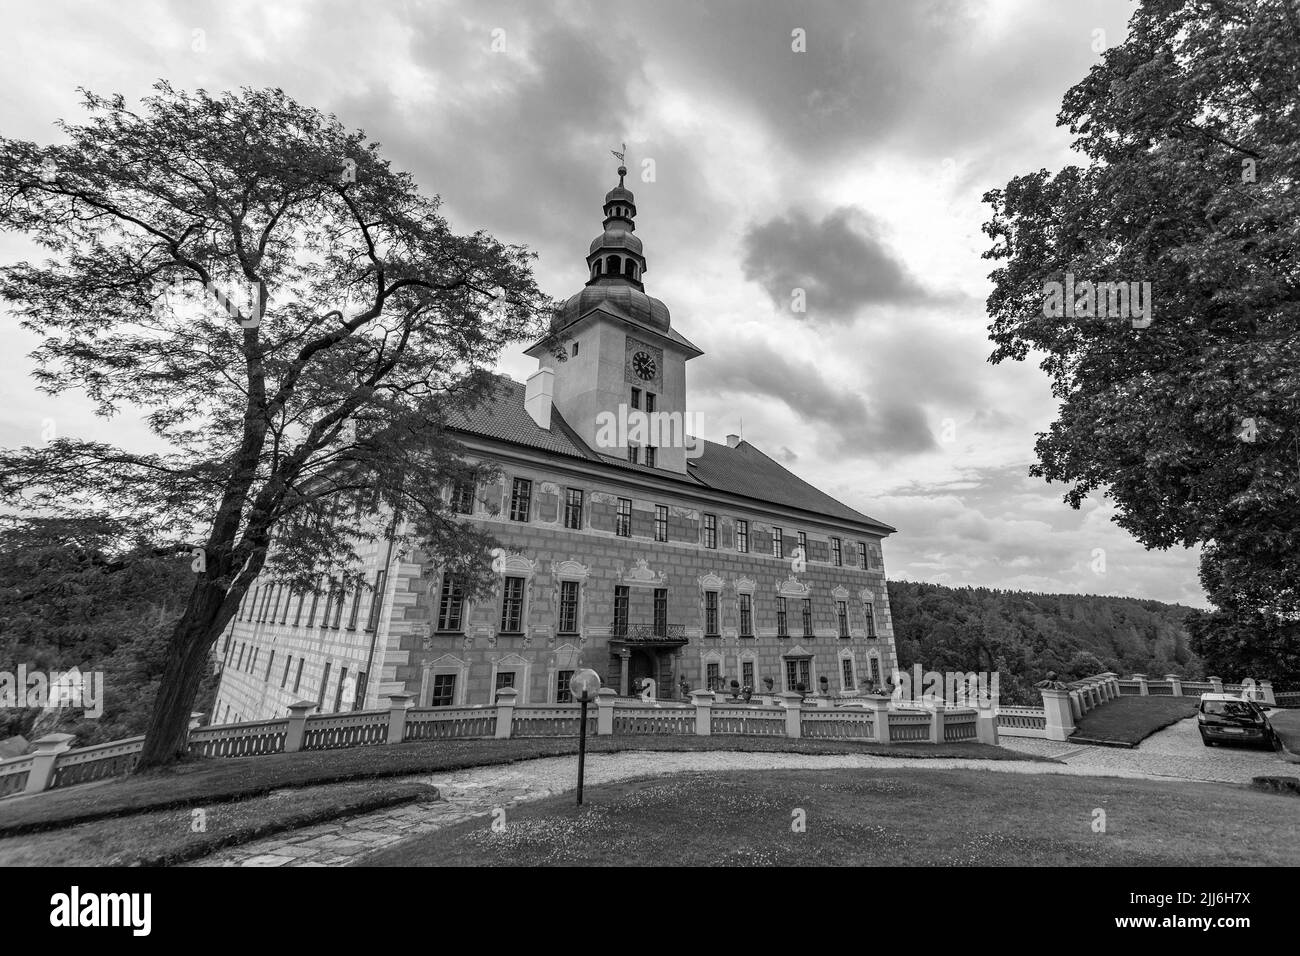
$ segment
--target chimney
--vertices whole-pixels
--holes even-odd
[[[728,434],[726,437],[726,442],[729,447],[733,448],[737,447],[740,441],[740,436],[733,434]]]
[[[530,416],[541,428],[549,430],[553,397],[554,373],[551,368],[541,368],[528,377],[525,384],[525,409]]]

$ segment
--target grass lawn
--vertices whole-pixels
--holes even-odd
[[[777,771],[685,774],[588,788],[583,808],[575,807],[572,793],[511,809],[502,832],[492,832],[490,817],[470,821],[367,855],[361,865],[404,866],[886,865],[905,866],[1001,865],[1082,866],[1131,865],[1177,866],[1294,865],[1300,862],[1300,800],[1224,784],[1181,784],[1113,778],[1007,774],[975,770],[898,770]],[[796,809],[804,812],[807,832],[792,832]],[[1097,809],[1105,810],[1105,833],[1092,831]]]
[[[209,807],[178,808],[134,815],[126,825],[121,819],[100,820],[42,833],[33,833],[0,840],[0,866],[154,866],[174,864],[205,856],[224,847],[319,822],[437,797],[436,788],[418,783],[391,780],[355,782],[279,791],[242,801],[216,804]]]
[[[1196,713],[1200,698],[1178,697],[1125,696],[1109,701],[1086,714],[1078,722],[1071,740],[1079,742],[1093,742],[1132,747],[1155,732]]]
[[[577,738],[431,741],[240,758],[189,759],[170,768],[99,784],[0,802],[0,837],[162,809],[201,806],[259,796],[280,789],[336,782],[449,771],[537,758],[577,754]],[[605,753],[629,750],[680,751],[718,750],[818,754],[879,754],[898,757],[956,757],[997,760],[1033,759],[1024,754],[978,743],[882,746],[850,742],[718,735],[714,736],[646,736],[596,737],[588,739],[588,752]]]

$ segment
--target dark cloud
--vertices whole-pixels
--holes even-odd
[[[845,206],[816,221],[801,210],[750,227],[743,239],[744,258],[742,266],[746,277],[761,284],[778,310],[790,311],[793,307],[793,289],[804,289],[807,311],[790,313],[814,321],[851,322],[863,305],[908,302],[924,298],[925,292],[893,256],[880,236],[878,226],[865,211]]]

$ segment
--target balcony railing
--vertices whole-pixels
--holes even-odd
[[[609,626],[608,635],[610,639],[629,643],[646,644],[681,644],[687,641],[684,625],[662,624],[651,624],[616,621]]]

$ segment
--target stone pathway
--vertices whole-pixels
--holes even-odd
[[[489,817],[495,810],[573,790],[576,765],[574,757],[557,757],[405,779],[436,785],[444,800],[380,811],[306,828],[225,850],[186,865],[199,866],[334,866],[358,863],[368,852],[475,817]],[[1092,763],[1068,755],[1066,765],[1024,761],[997,761],[957,758],[898,758],[864,755],[814,755],[769,753],[700,752],[625,752],[588,755],[586,777],[588,786],[687,771],[715,771],[777,769],[981,769],[991,772],[1169,779],[1165,776],[1129,766]],[[1023,739],[1015,742],[1036,745],[1016,749],[1060,753],[1099,750],[1122,755],[1136,752],[1093,747],[1083,748],[1066,743]]]

